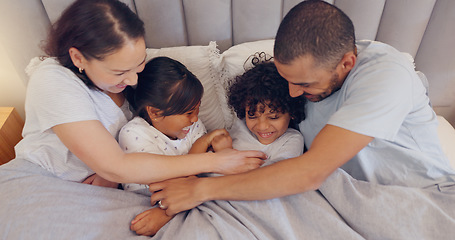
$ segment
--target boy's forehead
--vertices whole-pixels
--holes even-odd
[[[266,112],[271,114],[273,113],[280,112],[281,110],[277,104],[273,104],[270,100],[268,100],[264,102],[259,102],[254,106],[250,106],[251,104],[246,106],[246,111],[255,113],[257,112],[261,113],[265,113]]]

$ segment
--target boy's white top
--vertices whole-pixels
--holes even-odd
[[[356,64],[347,77],[341,89],[323,101],[317,102],[308,102],[306,107],[307,117],[300,125],[308,147],[311,147],[312,141],[325,124],[329,124],[375,138],[351,160],[342,167],[355,178],[383,184],[390,184],[422,187],[453,180],[453,172],[441,148],[437,134],[437,121],[436,116],[431,107],[424,85],[414,69],[413,63],[403,54],[390,46],[382,43],[369,41],[359,41],[357,45],[358,49],[358,55]]]
[[[195,141],[206,133],[205,127],[200,119],[191,126],[187,135],[182,139],[173,140],[158,130],[140,117],[135,117],[125,125],[121,130],[119,136],[119,143],[124,152],[128,153],[137,152],[144,152],[163,155],[183,155],[188,153]],[[137,184],[124,184],[124,190],[135,191],[147,188],[147,185]]]
[[[285,133],[273,142],[271,144],[265,145],[259,142],[257,138],[247,127],[245,121],[246,120],[236,119],[232,127],[229,131],[230,135],[233,140],[233,148],[239,150],[256,150],[264,152],[268,157],[263,166],[265,166],[281,160],[295,157],[299,156],[303,153],[304,143],[304,138],[300,132],[292,128],[288,128]]]
[[[67,149],[51,128],[57,125],[66,123],[91,120],[98,120],[116,138],[120,128],[132,118],[127,101],[121,108],[116,105],[109,96],[98,90],[90,89],[70,70],[62,66],[54,58],[48,58],[43,61],[33,59],[27,69],[30,78],[27,89],[25,105],[26,119],[23,131],[23,138],[15,148],[17,158],[21,158],[36,163],[64,180],[81,182],[87,177],[94,173],[90,168]]]

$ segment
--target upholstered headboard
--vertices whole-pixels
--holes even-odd
[[[430,98],[437,113],[444,116],[455,126],[455,56],[455,26],[455,1],[451,0],[332,0],[327,2],[333,3],[347,13],[353,21],[356,29],[357,39],[371,39],[388,43],[400,50],[409,53],[415,58],[416,68],[426,75],[430,83]],[[212,41],[216,41],[220,50],[224,51],[233,45],[249,41],[273,38],[282,18],[300,0],[123,0],[136,12],[145,23],[147,47],[154,48],[188,45],[205,45]],[[27,82],[23,71],[30,58],[42,54],[38,45],[45,38],[48,25],[58,17],[60,13],[73,0],[3,0],[0,4],[0,20],[2,20],[2,27],[8,24],[17,24],[16,28],[2,33],[7,52],[16,68]]]

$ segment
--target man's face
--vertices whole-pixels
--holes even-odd
[[[282,64],[275,60],[275,64],[280,75],[288,81],[289,85],[289,93],[291,97],[296,97],[302,95],[312,102],[316,102],[321,101],[340,89],[343,83],[344,79],[340,78],[340,75],[337,71],[337,69],[331,70],[318,66],[314,62],[313,57],[309,55],[305,55],[296,59],[289,64]]]

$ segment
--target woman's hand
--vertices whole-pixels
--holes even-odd
[[[201,204],[204,201],[198,200],[202,198],[202,194],[197,192],[197,186],[196,186],[201,179],[195,176],[188,177],[178,178],[156,183],[149,184],[149,190],[153,193],[151,197],[151,204],[153,205],[160,201],[161,201],[160,207],[165,211],[166,215],[171,216],[183,211],[191,209]]]
[[[99,186],[112,188],[116,188],[118,187],[118,183],[112,182],[105,179],[101,177],[95,173],[95,174],[92,175],[86,178],[86,179],[81,183],[86,184]]]
[[[164,225],[172,219],[172,216],[166,215],[165,211],[156,207],[157,208],[152,208],[143,212],[135,217],[131,223],[130,229],[135,232],[139,235],[152,236],[156,234]]]
[[[241,173],[255,169],[261,166],[264,162],[263,160],[268,157],[262,152],[258,151],[240,151],[233,149],[228,148],[221,151],[216,152],[214,161],[218,161],[218,169],[213,172],[225,175]]]

